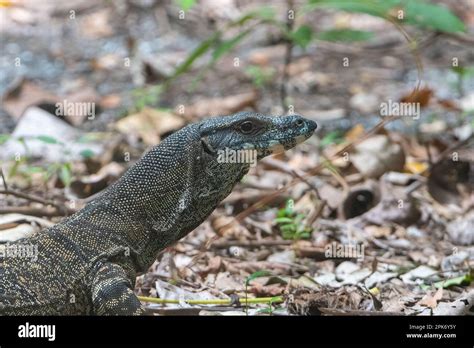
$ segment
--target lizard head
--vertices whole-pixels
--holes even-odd
[[[211,154],[218,154],[229,153],[233,151],[241,151],[254,152],[256,159],[260,159],[271,154],[279,153],[292,148],[309,138],[313,134],[317,127],[316,123],[299,115],[295,115],[279,117],[268,116],[251,112],[242,112],[230,116],[218,117],[202,122],[199,126],[202,144],[205,151]]]

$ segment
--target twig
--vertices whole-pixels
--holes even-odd
[[[16,213],[21,214],[34,216],[41,217],[51,217],[64,216],[64,212],[55,208],[50,208],[46,207],[42,208],[20,207],[2,207],[0,210],[0,214],[12,214]]]
[[[0,174],[2,178],[3,184],[4,187],[6,191],[8,191],[8,187],[7,182],[4,176],[3,170],[4,169],[0,168]]]
[[[290,38],[286,38],[286,46],[283,71],[282,80],[280,87],[280,99],[283,110],[287,110],[288,106],[287,101],[287,92],[286,87],[289,76],[289,65],[291,64],[293,47],[293,42]],[[287,0],[288,7],[287,10],[287,14],[286,27],[289,34],[293,30],[294,22],[294,18],[290,18],[289,14],[293,9],[293,0]]]
[[[294,177],[299,179],[305,183],[314,191],[316,195],[319,200],[323,200],[322,199],[316,186],[315,186],[310,182],[308,181],[306,177],[306,173],[300,170],[291,168],[290,166],[283,162],[272,158],[268,158],[263,161],[265,161],[265,165],[268,165],[274,168],[281,170],[286,173],[291,175]]]
[[[254,248],[264,246],[272,246],[289,245],[293,244],[293,241],[287,240],[263,240],[261,241],[226,241],[214,243],[209,247],[219,249],[223,249],[231,247],[245,247]]]
[[[276,303],[280,303],[284,302],[283,297],[281,296],[272,297],[252,298],[239,298],[236,300],[230,298],[228,299],[199,300],[185,300],[181,301],[177,299],[165,299],[141,296],[137,296],[140,301],[153,303],[164,304],[177,304],[184,303],[193,305],[231,305],[235,303],[235,302],[245,304],[257,304]]]
[[[474,38],[468,35],[469,34],[451,33],[442,33],[442,35],[450,38],[462,43],[465,43],[474,44]]]
[[[9,189],[7,190],[0,190],[0,194],[10,195],[30,201],[42,204],[46,206],[51,206],[55,207],[59,215],[69,215],[75,212],[75,210],[66,207],[56,203],[53,201],[44,199],[40,197],[20,192],[15,190]]]
[[[0,190],[0,194],[11,195],[16,197],[25,199],[32,202],[40,203],[44,205],[50,205],[55,207],[58,208],[57,204],[51,201],[42,199],[41,197],[31,195],[17,191],[13,190]]]

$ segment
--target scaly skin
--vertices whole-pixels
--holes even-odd
[[[249,163],[221,163],[218,154],[226,148],[234,150],[255,149],[258,160],[272,153],[290,149],[311,136],[316,128],[316,124],[299,116],[273,117],[245,112],[229,116],[211,118],[185,127],[171,135],[150,151],[101,195],[78,212],[33,237],[18,241],[8,247],[33,245],[38,248],[38,257],[36,261],[30,258],[0,257],[0,315],[114,315],[121,314],[128,315],[143,314],[143,309],[133,290],[136,276],[147,271],[160,251],[185,236],[203,222],[249,170]]]

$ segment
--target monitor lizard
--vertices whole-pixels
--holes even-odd
[[[117,181],[78,212],[32,237],[20,240],[7,246],[18,250],[33,245],[37,248],[37,258],[9,257],[0,253],[0,315],[143,315],[144,310],[134,291],[135,279],[152,265],[160,251],[182,238],[202,223],[249,170],[251,164],[225,160],[221,155],[225,149],[233,151],[250,150],[257,160],[271,154],[290,149],[309,138],[317,127],[316,123],[297,115],[274,117],[251,112],[242,112],[229,116],[213,117],[187,126],[172,134],[150,150]]]

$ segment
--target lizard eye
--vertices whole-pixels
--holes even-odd
[[[250,121],[244,121],[239,127],[240,131],[245,134],[247,134],[251,133],[254,129],[254,124]]]

